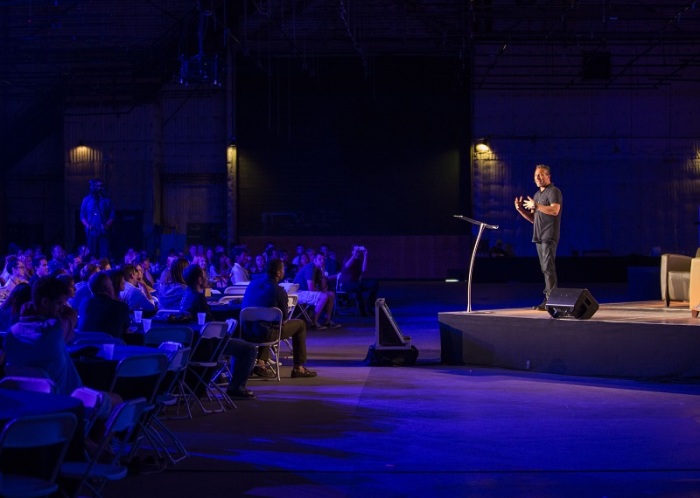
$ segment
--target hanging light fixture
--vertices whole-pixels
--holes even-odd
[[[486,153],[491,151],[490,147],[489,146],[488,139],[484,138],[480,138],[475,140],[474,145],[474,150],[478,153]]]

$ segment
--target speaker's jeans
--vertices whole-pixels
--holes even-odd
[[[536,247],[541,269],[544,276],[545,284],[544,293],[547,299],[551,292],[551,290],[557,287],[557,277],[555,263],[557,244],[555,241],[546,241],[544,242],[537,242]]]

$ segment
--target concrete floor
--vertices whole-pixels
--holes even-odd
[[[681,497],[700,496],[700,383],[674,384],[558,376],[545,374],[441,365],[437,312],[466,309],[465,284],[384,282],[381,292],[403,332],[411,336],[420,353],[417,367],[368,367],[362,361],[374,339],[374,325],[370,319],[343,317],[343,329],[308,333],[309,365],[320,373],[316,379],[289,379],[289,366],[283,367],[283,381],[249,381],[258,399],[238,402],[238,409],[215,415],[196,415],[194,420],[168,421],[193,455],[188,459],[157,474],[130,476],[105,488],[105,497],[154,496],[374,497],[451,496],[585,497],[648,496]],[[539,285],[474,286],[473,309],[536,305]],[[626,301],[626,285],[606,285],[591,291],[600,302]]]

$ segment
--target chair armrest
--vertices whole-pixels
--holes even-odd
[[[692,259],[691,263],[690,272],[689,297],[689,307],[691,310],[700,304],[700,256]]]
[[[661,255],[660,274],[661,300],[668,300],[668,271],[690,271],[692,257],[679,254],[666,253]]]

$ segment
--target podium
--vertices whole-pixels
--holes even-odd
[[[499,229],[498,225],[492,225],[472,219],[462,215],[454,215],[454,217],[463,221],[479,226],[479,229],[472,253],[468,275],[468,282],[467,286],[468,290],[467,299],[467,312],[472,313],[471,304],[471,291],[473,268],[479,245],[484,229]]]

